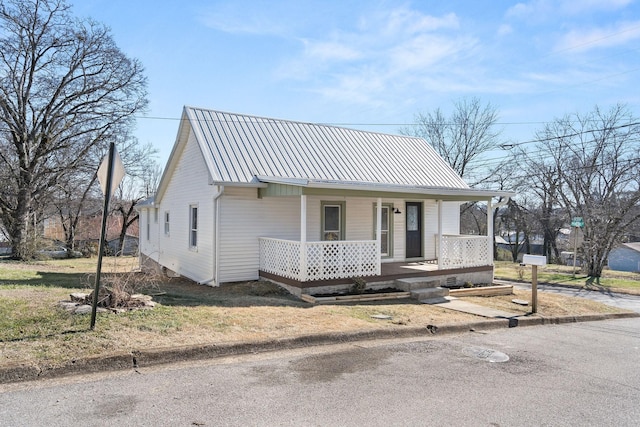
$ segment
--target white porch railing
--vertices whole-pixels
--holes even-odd
[[[442,258],[439,263],[442,269],[447,269],[484,266],[490,264],[488,260],[493,259],[489,255],[490,246],[489,237],[485,236],[470,236],[448,235],[442,235]]]
[[[381,268],[379,251],[375,240],[365,241],[322,241],[306,242],[305,247],[301,251],[301,242],[288,240],[269,238],[260,238],[260,269],[263,271],[300,281],[323,280],[354,277],[380,275]]]

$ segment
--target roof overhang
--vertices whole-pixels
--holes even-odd
[[[326,195],[339,195],[359,197],[380,197],[436,199],[446,201],[486,201],[495,197],[508,198],[515,196],[515,192],[509,191],[491,190],[468,188],[446,188],[396,184],[317,180],[294,178],[270,177],[262,177],[258,176],[256,181],[268,184],[261,192],[262,196]]]

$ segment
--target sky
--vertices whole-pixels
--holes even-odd
[[[159,164],[165,165],[174,143],[184,105],[244,114],[307,122],[332,124],[359,129],[393,133],[414,122],[417,113],[439,109],[450,114],[456,101],[475,97],[495,107],[499,115],[498,127],[506,144],[531,140],[543,124],[568,114],[591,112],[596,105],[605,109],[622,102],[640,117],[640,6],[633,0],[438,1],[314,0],[259,1],[243,0],[70,0],[76,17],[90,17],[109,26],[120,50],[142,62],[149,82],[149,110],[137,118],[136,138],[157,148]],[[509,153],[493,153],[496,159]]]

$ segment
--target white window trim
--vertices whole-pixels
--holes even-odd
[[[165,211],[164,214],[164,232],[165,236],[170,236],[170,211]]]
[[[198,219],[199,211],[198,204],[189,204],[189,222],[188,239],[189,249],[197,252],[198,244]],[[196,211],[196,215],[195,217],[196,221],[195,228],[193,222],[193,212],[194,208]],[[194,231],[195,233],[195,246],[193,243]]]

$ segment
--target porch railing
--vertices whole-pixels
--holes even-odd
[[[269,238],[260,238],[260,269],[263,271],[300,281],[325,280],[352,277],[379,275],[381,270],[380,261],[380,256],[375,240],[359,241],[320,241],[306,242],[305,247],[301,249],[301,242],[288,240]]]
[[[449,235],[442,235],[442,260],[440,260],[441,269],[447,269],[484,266],[491,263],[489,253],[490,248],[489,243],[489,238],[486,236],[471,236]]]

